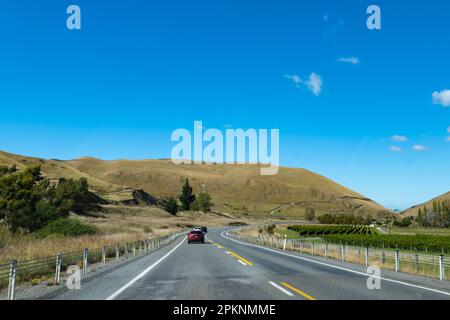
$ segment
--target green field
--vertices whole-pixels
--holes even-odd
[[[275,231],[281,236],[287,235],[288,239],[295,239],[313,237],[319,237],[328,242],[359,246],[365,247],[366,246],[378,248],[393,249],[398,249],[410,251],[436,253],[450,253],[450,233],[448,229],[425,228],[391,228],[391,234],[381,234],[374,228],[367,226],[341,225],[291,225],[284,228],[279,228]]]
[[[379,233],[376,229],[369,226],[355,225],[294,225],[287,227],[288,230],[296,232],[299,236],[304,237],[313,236],[336,235],[375,235]]]
[[[450,253],[450,236],[422,235],[353,235],[334,234],[330,235],[324,235],[323,238],[329,242],[342,243],[353,245],[374,247],[383,248],[393,248],[405,250],[420,251],[440,253]]]

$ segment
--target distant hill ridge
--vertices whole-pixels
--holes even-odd
[[[215,210],[224,212],[258,214],[299,217],[303,215],[306,208],[313,208],[318,216],[322,213],[349,213],[375,216],[390,214],[391,212],[370,199],[325,177],[305,169],[301,169],[281,167],[278,174],[273,176],[260,176],[260,164],[231,164],[175,165],[169,159],[151,160],[114,160],[110,161],[89,157],[66,161],[35,158],[0,152],[0,164],[23,166],[40,164],[45,175],[51,179],[87,177],[92,190],[109,200],[126,200],[132,190],[142,190],[155,198],[165,198],[178,195],[185,178],[189,178],[195,192],[205,190],[212,196]],[[282,206],[282,210],[273,210]]]

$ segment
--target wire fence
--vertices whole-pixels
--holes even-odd
[[[21,282],[30,281],[34,284],[40,283],[40,277],[47,276],[53,277],[51,283],[57,285],[61,284],[62,279],[61,274],[68,271],[70,266],[75,266],[79,267],[83,274],[88,274],[90,264],[100,263],[105,267],[107,263],[118,262],[134,257],[149,253],[157,249],[170,243],[185,232],[180,232],[163,237],[157,237],[129,243],[118,243],[113,246],[104,246],[100,248],[86,249],[78,251],[62,253],[58,253],[53,256],[45,257],[37,259],[17,261],[13,260],[8,264],[0,264],[0,289],[7,287],[7,300],[14,300],[16,285]]]
[[[233,231],[229,234],[239,239],[254,244],[297,253],[337,260],[366,266],[376,266],[382,269],[393,270],[397,272],[401,272],[420,275],[439,279],[442,281],[446,281],[450,271],[450,257],[442,255],[404,252],[396,249],[384,249],[326,242],[320,239],[284,239],[272,236],[255,236],[240,234],[236,231]]]

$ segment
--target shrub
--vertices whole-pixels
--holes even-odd
[[[197,197],[196,201],[195,202],[197,205],[199,210],[207,212],[209,212],[212,204],[211,201],[211,196],[206,192],[200,192]]]
[[[268,225],[266,228],[266,232],[271,235],[273,234],[276,227],[274,224],[270,224],[272,225]]]
[[[394,220],[393,224],[394,226],[403,227],[409,227],[412,223],[414,218],[412,217],[405,217],[399,220]]]
[[[41,279],[37,278],[35,278],[31,280],[31,285],[34,286],[39,285],[41,283]]]
[[[315,210],[312,208],[306,208],[305,211],[305,219],[309,221],[311,221],[315,220],[316,216],[315,218]]]
[[[57,187],[55,188],[54,193],[55,202],[59,204],[59,206],[65,208],[74,212],[78,214],[84,214],[90,211],[100,211],[101,208],[98,205],[99,200],[97,196],[96,196],[88,190],[89,186],[86,178],[82,178],[78,180],[70,179],[60,179]]]
[[[176,201],[173,197],[170,197],[167,202],[166,202],[164,206],[164,210],[173,215],[177,215],[176,214],[178,211],[178,205]]]
[[[93,226],[85,224],[80,221],[76,219],[66,218],[60,218],[51,222],[39,231],[39,236],[46,237],[54,235],[72,236],[91,235],[95,234],[98,230]]]

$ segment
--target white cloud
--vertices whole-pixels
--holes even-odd
[[[450,133],[450,125],[447,129],[447,133]]]
[[[297,75],[296,74],[290,75],[284,75],[285,78],[294,82],[297,88],[300,88],[301,84],[303,83],[314,95],[319,96],[322,90],[323,82],[322,77],[313,72],[309,76],[308,80],[304,81]]]
[[[414,145],[413,148],[413,150],[418,151],[426,151],[427,149],[427,147],[423,145]]]
[[[408,140],[409,139],[405,136],[399,135],[395,135],[390,138],[390,139],[395,142],[404,142]]]
[[[390,151],[395,152],[401,152],[402,150],[402,148],[397,146],[392,146],[388,149],[390,149]]]
[[[337,60],[340,62],[347,63],[355,65],[359,64],[360,62],[359,58],[355,57],[342,57]]]
[[[299,87],[300,89],[300,86],[302,82],[301,78],[298,75],[294,74],[292,75],[284,75],[285,78],[293,81],[298,89]]]
[[[322,90],[323,82],[321,76],[320,76],[313,72],[309,77],[309,80],[305,83],[308,88],[312,91],[314,95],[319,96]]]
[[[439,104],[445,107],[449,107],[450,105],[450,90],[442,90],[441,92],[435,91],[432,95],[433,103],[435,104]]]
[[[448,137],[447,137],[446,141],[449,142],[450,142],[450,136]]]

